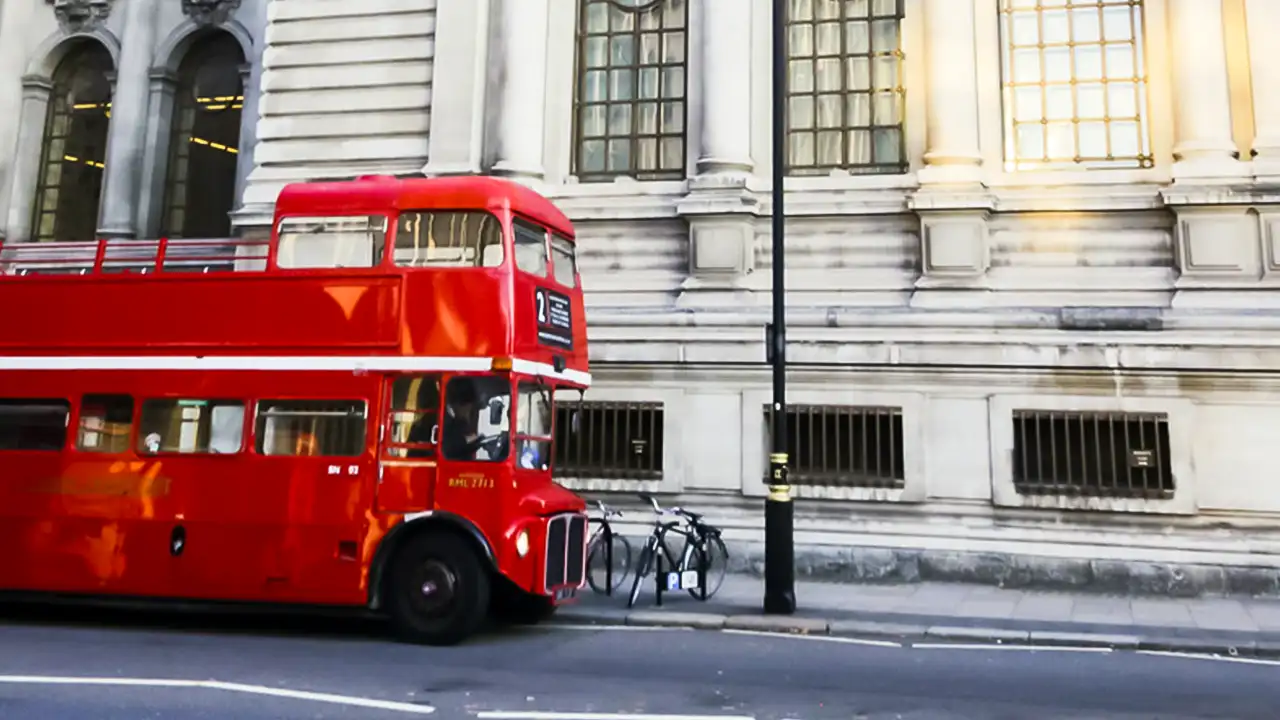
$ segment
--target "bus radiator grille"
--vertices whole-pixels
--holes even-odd
[[[548,522],[545,580],[545,587],[549,589],[563,585],[579,586],[584,578],[584,558],[587,523],[585,516],[574,514],[565,514],[552,517]]]

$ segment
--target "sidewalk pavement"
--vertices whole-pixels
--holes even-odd
[[[594,593],[587,585],[575,604],[561,608],[554,620],[562,623],[689,627],[701,629],[732,629],[915,641],[1087,646],[1209,654],[1280,656],[1280,599],[1222,598],[1173,599],[1027,591],[986,586],[936,583],[873,585],[796,581],[797,611],[793,616],[763,615],[763,580],[752,576],[729,574],[714,597],[703,603],[683,591],[663,593],[663,607],[656,607],[653,579],[648,577],[634,608],[626,608],[632,580],[628,576],[612,597]]]

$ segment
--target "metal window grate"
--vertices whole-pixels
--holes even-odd
[[[553,475],[558,478],[580,478],[646,480],[661,480],[663,475],[664,415],[662,403],[598,402],[556,404]],[[572,432],[573,412],[579,412],[578,432]]]
[[[1148,128],[1142,0],[1073,0],[1069,8],[1065,2],[1025,2],[1021,0],[1002,0],[1000,8],[1004,101],[1006,169],[1015,170],[1071,168],[1152,167],[1153,161]]]
[[[803,405],[787,405],[787,419],[790,477],[793,484],[829,487],[900,489],[905,486],[903,416],[899,407]],[[764,405],[764,418],[767,434],[772,430],[772,408]]]
[[[1176,483],[1171,470],[1168,418],[1164,413],[1130,413],[1015,410],[1013,414],[1013,478],[1015,489],[1020,495],[1050,495],[1054,496],[1165,499],[1173,497]]]
[[[632,177],[639,180],[681,179],[685,176],[687,107],[686,69],[688,0],[580,0],[581,12],[578,23],[573,172],[584,182],[613,180],[618,177]]]
[[[858,174],[901,173],[907,170],[903,124],[905,109],[901,23],[904,17],[904,0],[790,0],[788,36],[788,171],[792,174],[826,174],[837,168]]]

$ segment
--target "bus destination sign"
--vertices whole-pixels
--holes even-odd
[[[573,349],[572,315],[570,298],[563,294],[544,288],[535,288],[535,295],[539,341],[543,344],[569,350]]]

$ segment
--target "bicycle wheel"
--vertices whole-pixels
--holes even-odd
[[[707,557],[706,582],[706,596],[709,600],[719,589],[727,572],[728,560],[728,553],[727,548],[721,538],[717,535],[704,536],[702,542]],[[702,598],[701,590],[697,588],[691,588],[686,591],[697,600]],[[692,555],[686,555],[689,559],[690,569],[696,569],[697,555],[695,551]],[[696,541],[689,539],[685,545]]]
[[[626,537],[615,534],[611,536],[610,542],[606,544],[604,533],[600,533],[593,540],[587,559],[588,573],[587,580],[594,592],[601,594],[610,594],[624,582],[631,569],[632,549]],[[609,545],[612,546],[612,583],[609,587],[608,566]]]
[[[654,545],[652,537],[650,537],[642,548],[634,576],[631,590],[628,602],[628,608],[633,607],[639,595],[641,585],[645,577],[650,572],[653,561]]]

